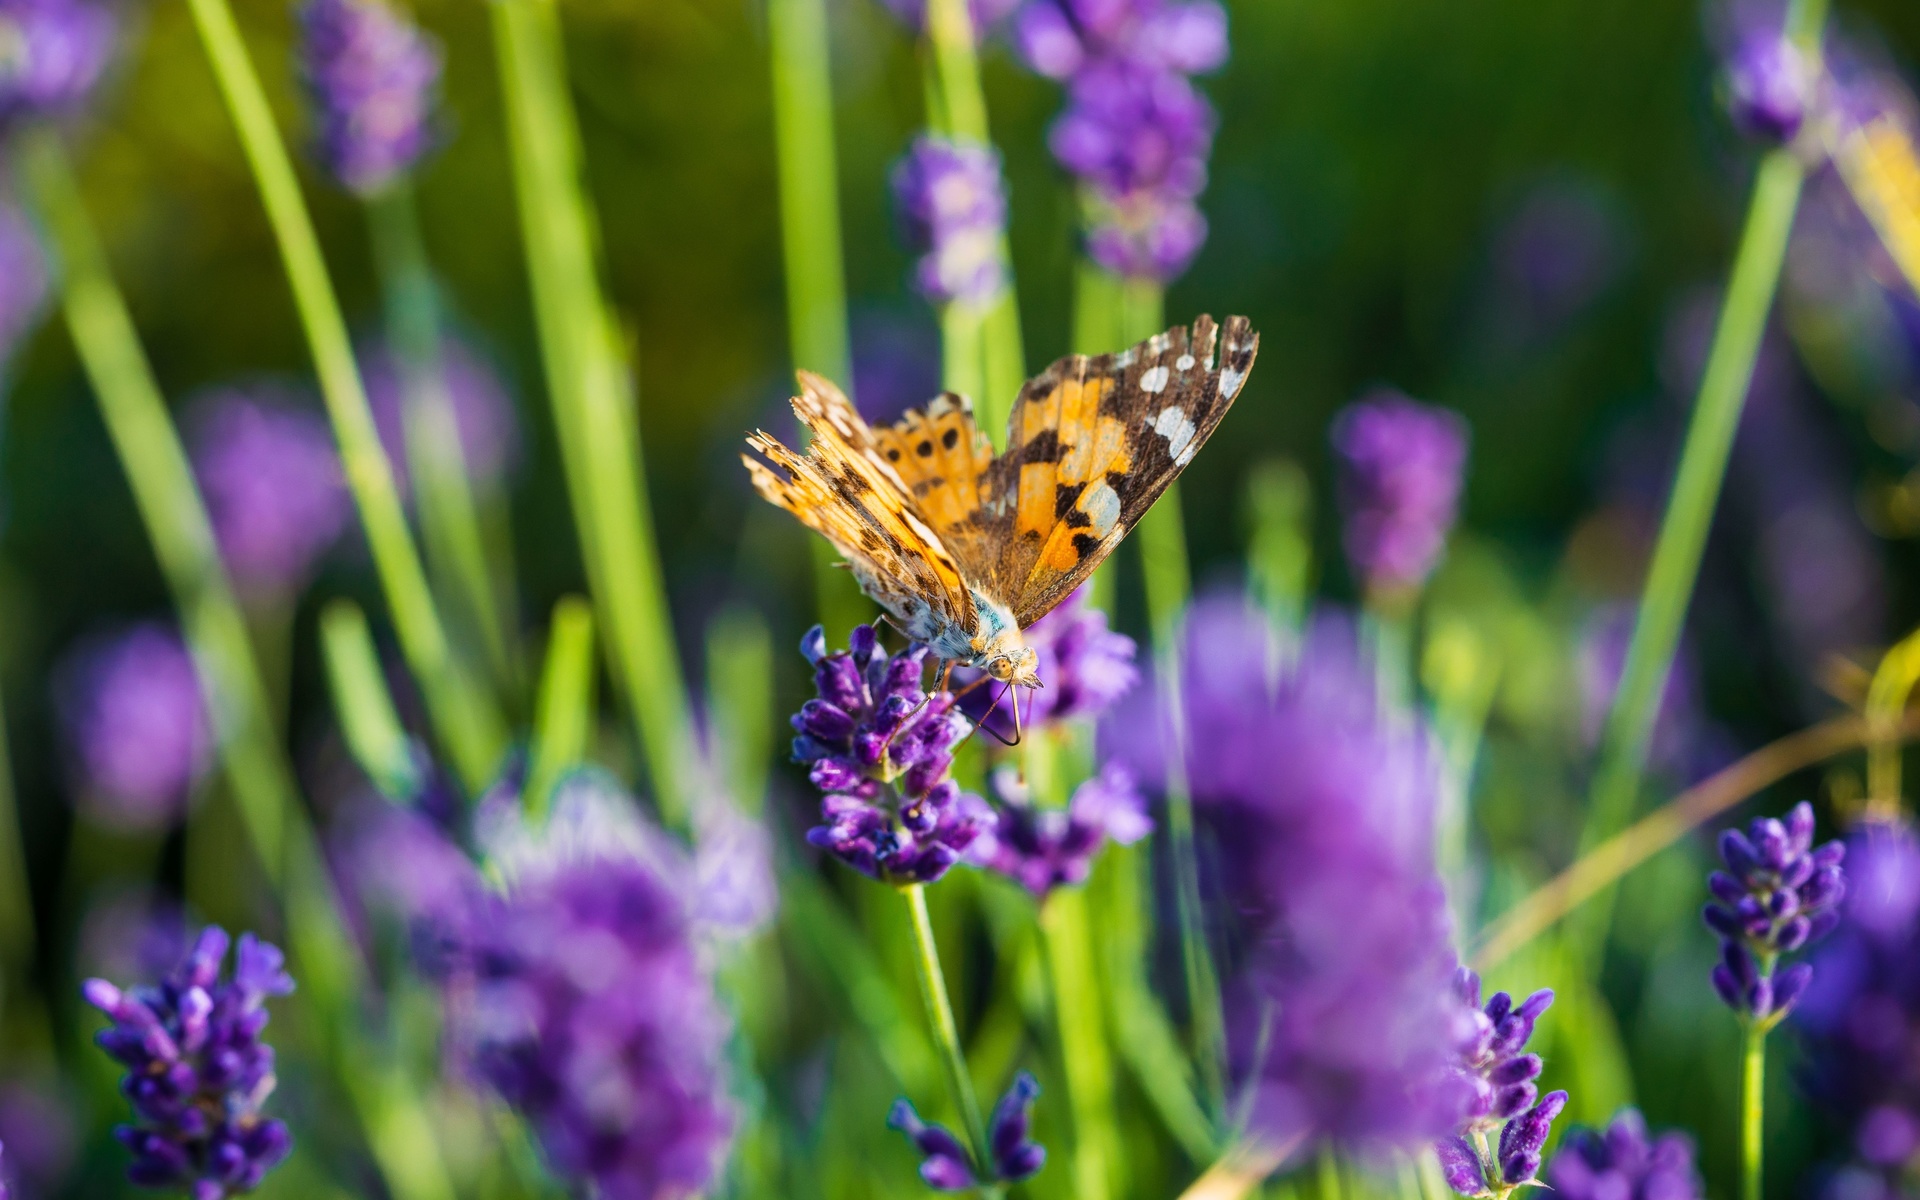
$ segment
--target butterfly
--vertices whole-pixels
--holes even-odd
[[[750,434],[744,460],[758,493],[828,539],[847,561],[861,587],[908,639],[926,644],[945,665],[972,667],[1005,684],[1038,688],[1036,651],[1025,645],[1022,632],[1082,584],[1188,464],[1215,429],[1240,391],[1257,355],[1258,337],[1244,317],[1230,317],[1222,328],[1205,315],[1113,355],[1063,357],[1022,387],[1010,417],[1006,451],[996,456],[964,396],[947,392],[889,425],[871,427],[831,381],[802,370],[792,407],[813,438],[804,457],[761,430]]]

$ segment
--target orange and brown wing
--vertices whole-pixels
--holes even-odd
[[[988,473],[994,457],[991,442],[975,423],[970,401],[964,396],[945,392],[922,409],[908,410],[896,423],[872,430],[879,454],[902,478],[923,514],[972,580],[985,581],[996,561],[998,545],[983,535],[985,527],[978,519],[988,500]]]
[[[837,387],[822,378],[801,371],[802,394],[792,401],[796,413],[814,437],[806,455],[798,454],[761,430],[749,436],[748,444],[773,464],[743,455],[756,491],[826,537],[879,593],[873,597],[897,612],[896,601],[917,598],[943,619],[971,630],[976,620],[970,590],[957,562],[924,516],[903,479],[885,460],[871,430]]]
[[[1062,358],[1024,387],[1011,415],[1008,448],[989,468],[982,516],[998,553],[989,579],[995,596],[1008,603],[1022,629],[1046,613],[1089,576],[1181,472],[1214,431],[1241,388],[1257,354],[1258,338],[1245,318],[1231,317],[1223,329],[1203,315],[1189,329],[1177,326],[1118,354]]]

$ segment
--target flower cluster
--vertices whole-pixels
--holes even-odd
[[[809,765],[811,781],[823,791],[823,824],[808,831],[808,841],[870,877],[898,884],[933,882],[959,861],[992,820],[991,808],[949,778],[954,748],[972,729],[948,692],[929,695],[921,689],[928,649],[916,645],[892,657],[880,649],[874,628],[862,625],[852,631],[849,650],[827,652],[823,628],[815,626],[802,641],[801,651],[814,668],[817,693],[792,719],[794,761]]]
[[[221,555],[240,592],[253,599],[282,599],[302,588],[319,560],[344,531],[353,513],[329,427],[323,416],[281,402],[276,396],[223,391],[200,402],[188,420],[191,456]]]
[[[1643,1116],[1632,1108],[1622,1110],[1604,1131],[1577,1129],[1568,1134],[1547,1168],[1547,1182],[1563,1200],[1703,1200],[1704,1188],[1694,1162],[1694,1144],[1684,1133],[1668,1132],[1651,1138]]]
[[[1014,772],[1007,768],[996,775],[996,789],[1002,801],[994,825],[980,836],[966,855],[971,862],[1015,880],[1037,898],[1044,898],[1054,887],[1086,882],[1095,857],[1107,841],[1129,846],[1152,832],[1154,826],[1143,799],[1126,767],[1111,763],[1076,789],[1066,809],[1041,809],[1027,802]]]
[[[915,285],[934,304],[958,303],[975,312],[988,308],[1006,288],[1008,275],[1001,248],[1008,212],[999,156],[992,148],[922,135],[893,170],[892,187],[907,239],[922,255],[916,266]]]
[[[441,382],[451,407],[464,467],[478,490],[498,488],[511,472],[520,453],[521,437],[514,403],[498,373],[479,350],[457,337],[443,337],[438,354]],[[383,342],[360,349],[359,363],[377,429],[403,500],[411,501],[411,474],[405,434],[405,381],[399,360]]]
[[[1452,986],[1456,961],[1444,895],[1433,862],[1433,816],[1442,784],[1438,754],[1419,723],[1383,718],[1374,688],[1375,670],[1361,652],[1352,623],[1326,617],[1314,623],[1295,654],[1282,655],[1272,628],[1242,597],[1205,597],[1192,608],[1182,635],[1181,699],[1186,720],[1185,777],[1221,870],[1209,911],[1236,914],[1240,923],[1223,932],[1241,948],[1226,990],[1230,1059],[1255,1099],[1251,1119],[1254,1133],[1273,1144],[1418,1145],[1454,1131],[1460,1108],[1454,1049],[1459,1013]],[[1171,741],[1157,688],[1142,688],[1121,705],[1103,729],[1103,747],[1149,787],[1165,786]]]
[[[1088,604],[1083,586],[1022,632],[1026,645],[1036,653],[1036,671],[1045,688],[1002,696],[1002,686],[984,681],[983,671],[956,669],[954,680],[961,707],[970,718],[1008,741],[1013,735],[1012,703],[1018,699],[1024,724],[1097,719],[1137,683],[1136,645],[1131,637],[1110,630],[1106,613]]]
[[[1743,1017],[1770,1027],[1790,1010],[1812,978],[1812,966],[1799,962],[1776,972],[1776,960],[1831,932],[1840,922],[1839,905],[1847,889],[1842,869],[1846,846],[1836,840],[1813,848],[1814,816],[1811,805],[1803,800],[1790,811],[1785,822],[1770,818],[1755,818],[1747,836],[1732,828],[1723,832],[1718,846],[1727,871],[1714,871],[1707,882],[1717,902],[1708,904],[1702,912],[1707,926],[1722,937],[1722,961],[1713,968],[1712,981],[1722,1000]]]
[[[729,1028],[695,939],[688,868],[663,837],[636,819],[629,801],[600,789],[575,789],[555,799],[551,816],[538,828],[522,822],[517,796],[505,793],[483,804],[475,829],[505,893],[478,892],[455,937],[464,941],[449,979],[450,1026],[473,1072],[523,1115],[554,1172],[612,1200],[701,1194],[712,1182],[735,1123],[723,1068]]]
[[[1212,0],[1031,0],[1016,19],[1016,42],[1033,70],[1068,84],[1068,107],[1051,129],[1049,142],[1055,158],[1081,181],[1090,215],[1087,251],[1096,262],[1119,275],[1165,282],[1183,273],[1204,242],[1208,227],[1195,202],[1204,189],[1217,116],[1189,77],[1218,68],[1227,59],[1226,11]]]
[[[1330,437],[1340,466],[1340,495],[1345,512],[1344,543],[1350,563],[1371,593],[1389,595],[1419,588],[1437,565],[1456,517],[1467,454],[1468,432],[1463,420],[1450,411],[1423,405],[1399,393],[1383,392],[1367,397],[1344,410],[1334,421]]]
[[[48,284],[47,266],[40,244],[24,214],[0,196],[0,365],[10,357],[14,349],[26,336],[46,299]]]
[[[74,764],[79,802],[89,816],[104,824],[121,829],[155,829],[177,821],[193,791],[212,765],[212,736],[193,659],[176,633],[157,623],[145,623],[116,634],[91,639],[72,652],[56,673],[55,696],[63,730]]]
[[[185,1189],[193,1200],[212,1200],[251,1191],[292,1149],[288,1128],[260,1111],[275,1086],[273,1049],[261,1039],[267,1021],[266,998],[291,994],[294,986],[278,949],[245,933],[239,940],[231,980],[220,979],[230,940],[221,928],[205,928],[186,959],[157,986],[125,991],[100,978],[86,981],[84,998],[113,1022],[96,1037],[102,1050],[129,1069],[122,1086],[136,1121],[115,1131],[134,1156],[127,1175],[137,1187]]]
[[[1455,993],[1467,1013],[1455,1068],[1467,1103],[1458,1132],[1435,1145],[1449,1185],[1462,1196],[1498,1196],[1533,1182],[1541,1166],[1541,1152],[1553,1120],[1566,1104],[1567,1094],[1559,1090],[1539,1099],[1536,1082],[1544,1064],[1538,1054],[1524,1052],[1538,1018],[1553,1002],[1552,990],[1538,990],[1516,1006],[1508,992],[1497,992],[1481,1006],[1479,977],[1464,967],[1456,975]],[[1498,1130],[1497,1145],[1487,1140]]]
[[[381,0],[307,0],[299,13],[302,28],[301,67],[318,126],[315,153],[345,188],[363,196],[375,194],[412,168],[433,143],[434,92],[442,67],[434,42]]]
[[[25,117],[62,115],[83,103],[97,82],[109,59],[117,31],[116,19],[107,5],[81,0],[0,0],[0,129]]]
[[[1832,1195],[1893,1197],[1902,1194],[1900,1180],[1920,1157],[1920,1059],[1912,1051],[1920,1042],[1920,840],[1907,825],[1866,824],[1851,836],[1848,848],[1848,885],[1843,922],[1815,955],[1816,975],[1793,1014],[1793,1025],[1807,1050],[1804,1082],[1824,1110],[1842,1119],[1851,1133],[1856,1163],[1835,1179]]]
[[[1045,1149],[1030,1139],[1031,1109],[1041,1090],[1030,1073],[1019,1072],[991,1115],[987,1134],[990,1171],[979,1170],[962,1141],[946,1128],[924,1122],[908,1100],[897,1100],[888,1118],[888,1126],[906,1134],[923,1157],[920,1173],[924,1181],[936,1191],[967,1191],[989,1182],[1015,1183],[1033,1176],[1044,1166]]]

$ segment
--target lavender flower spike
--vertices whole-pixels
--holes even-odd
[[[1554,1092],[1536,1102],[1538,1077],[1543,1065],[1539,1054],[1523,1053],[1538,1018],[1554,1001],[1551,990],[1536,991],[1516,1006],[1508,992],[1499,992],[1480,1005],[1480,980],[1474,972],[1460,967],[1455,979],[1455,994],[1466,1013],[1458,1045],[1456,1070],[1464,1101],[1464,1113],[1456,1132],[1435,1145],[1450,1187],[1463,1195],[1503,1197],[1512,1189],[1533,1183],[1541,1164],[1541,1153],[1553,1119],[1566,1104],[1566,1092]],[[1489,1139],[1498,1130],[1497,1144]]]
[[[1037,899],[1043,899],[1055,886],[1084,884],[1099,852],[1108,841],[1129,846],[1153,831],[1154,823],[1128,769],[1116,763],[1107,763],[1096,776],[1077,787],[1066,810],[1038,808],[1027,802],[1011,768],[996,776],[996,789],[1005,801],[991,830],[984,832],[968,852],[968,860],[1005,876],[1024,886]]]
[[[157,986],[124,991],[103,979],[87,980],[82,995],[113,1022],[96,1037],[101,1049],[130,1070],[121,1088],[131,1104],[135,1122],[116,1128],[116,1136],[134,1155],[127,1178],[139,1188],[184,1189],[193,1200],[215,1200],[252,1191],[292,1148],[287,1126],[261,1113],[275,1086],[273,1049],[260,1038],[267,1021],[266,999],[290,994],[294,988],[278,949],[245,933],[239,940],[231,978],[219,978],[230,943],[226,932],[208,926],[184,961]]]
[[[987,1182],[1016,1183],[1031,1177],[1044,1166],[1046,1151],[1029,1137],[1031,1109],[1041,1090],[1029,1072],[1020,1071],[996,1106],[989,1122],[987,1152],[991,1160],[991,1173],[983,1179],[965,1145],[947,1128],[925,1122],[907,1099],[897,1100],[888,1117],[887,1125],[906,1134],[924,1158],[919,1171],[924,1181],[936,1191],[966,1191]]]
[[[923,253],[916,268],[916,286],[934,304],[958,303],[976,312],[989,308],[1007,286],[1007,271],[1001,248],[1008,210],[998,154],[990,148],[930,137],[920,137],[893,171],[892,187],[909,242]]]
[[[433,41],[381,0],[307,0],[299,15],[302,27],[301,68],[318,127],[315,153],[345,188],[362,196],[376,194],[411,169],[433,144],[434,91],[442,69],[438,50]]]
[[[101,76],[113,48],[118,23],[109,7],[84,0],[0,0],[0,130],[28,117],[64,115],[84,103]]]
[[[1352,405],[1336,417],[1330,436],[1341,467],[1340,491],[1346,518],[1344,541],[1349,560],[1371,595],[1391,596],[1419,589],[1437,565],[1456,517],[1467,454],[1468,432],[1463,420],[1447,410],[1422,405],[1401,394],[1381,391]]]
[[[55,671],[55,700],[72,759],[79,805],[94,820],[119,829],[156,829],[179,819],[192,792],[212,766],[212,737],[195,664],[176,632],[157,623],[145,623],[120,633],[84,641]]]
[[[870,877],[899,885],[936,881],[961,858],[992,820],[991,808],[948,778],[954,749],[972,727],[957,710],[951,693],[927,694],[920,689],[928,650],[918,645],[891,657],[879,648],[874,628],[862,625],[852,631],[849,650],[827,653],[823,628],[815,626],[802,641],[802,652],[814,667],[817,693],[792,719],[794,761],[810,765],[811,782],[823,792],[823,824],[808,831],[808,841]]]
[[[1604,1131],[1580,1129],[1570,1133],[1547,1167],[1547,1182],[1563,1200],[1704,1200],[1704,1186],[1694,1163],[1694,1144],[1686,1134],[1675,1131],[1651,1138],[1644,1119],[1636,1109],[1623,1109]]]
[[[1838,926],[1847,883],[1841,866],[1846,846],[1836,840],[1813,848],[1814,816],[1811,805],[1803,800],[1790,811],[1785,822],[1769,818],[1755,818],[1746,837],[1733,828],[1722,832],[1719,849],[1728,871],[1715,871],[1707,881],[1716,901],[1702,911],[1707,926],[1722,937],[1722,962],[1714,967],[1711,978],[1718,995],[1742,1018],[1768,1030],[1786,1015],[1812,979],[1812,967],[1799,962],[1776,972],[1778,958],[1824,936]]]

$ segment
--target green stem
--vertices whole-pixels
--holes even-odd
[[[593,721],[593,627],[591,606],[581,598],[569,596],[556,603],[550,627],[549,642],[537,703],[527,783],[521,800],[526,811],[532,818],[545,819],[556,784],[586,757]]]
[[[364,612],[351,600],[336,599],[328,603],[321,615],[321,642],[335,714],[350,754],[379,790],[395,802],[410,802],[424,784],[421,769],[390,694]]]
[[[539,338],[583,557],[616,681],[629,700],[660,815],[671,826],[685,825],[689,798],[687,774],[694,746],[685,684],[672,627],[643,470],[633,376],[618,347],[617,327],[595,268],[596,225],[584,188],[578,129],[567,88],[558,15],[553,0],[499,0],[490,6],[505,93],[515,181]]]
[[[1767,1027],[1762,1023],[1754,1020],[1746,1028],[1742,1075],[1741,1144],[1742,1164],[1741,1200],[1761,1200],[1763,1176],[1765,1044]]]
[[[1093,958],[1093,929],[1087,894],[1081,887],[1062,887],[1049,896],[1040,913],[1052,983],[1055,1014],[1074,1133],[1073,1164],[1076,1194],[1083,1200],[1101,1200],[1120,1192],[1116,1175],[1121,1158],[1114,1111],[1114,1081],[1103,1014],[1102,990]]]
[[[916,941],[916,967],[930,1026],[945,1067],[955,1103],[959,1109],[967,1132],[969,1147],[977,1164],[990,1164],[986,1126],[962,1049],[927,908],[924,885],[915,883],[901,888],[901,894],[908,904]]]
[[[433,1138],[393,1136],[396,1122],[416,1130],[425,1124],[410,1096],[374,1103],[365,1082],[383,1072],[356,1043],[353,999],[365,992],[362,962],[348,939],[319,847],[277,736],[262,676],[184,451],[121,295],[113,282],[62,147],[49,131],[35,130],[19,142],[20,164],[58,251],[66,320],[209,692],[222,765],[254,851],[285,908],[285,921],[304,996],[318,1013],[336,1072],[351,1097],[390,1189],[404,1200],[451,1200],[452,1190]]]
[[[412,186],[402,179],[368,201],[366,207],[384,299],[386,334],[403,382],[403,422],[405,451],[429,563],[444,591],[456,597],[479,640],[499,686],[510,696],[518,689],[517,668],[503,615],[502,589],[512,587],[509,574],[488,562],[488,549],[442,358],[442,321],[438,291],[427,256]]]
[[[228,0],[189,0],[189,7],[254,176],[279,249],[336,436],[347,480],[356,502],[404,656],[419,685],[442,744],[469,789],[477,790],[491,778],[505,749],[505,725],[453,656],[400,503],[389,462],[381,445],[353,354],[347,330],[295,172]]]
[[[1670,498],[1662,522],[1617,691],[1605,727],[1589,812],[1579,847],[1583,854],[1626,826],[1636,807],[1661,693],[1670,670],[1695,585],[1704,546],[1724,478],[1730,450],[1776,291],[1806,169],[1790,149],[1770,152],[1761,163]],[[1609,886],[1582,921],[1577,943],[1590,969],[1598,963],[1608,934],[1614,891]],[[1800,21],[1820,0],[1796,0],[1795,17]]]

